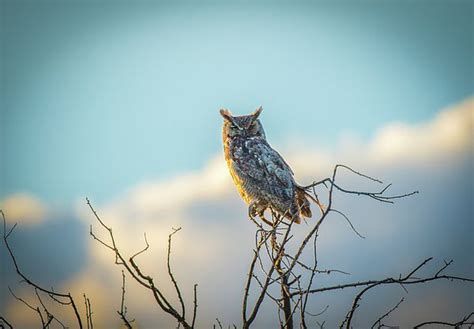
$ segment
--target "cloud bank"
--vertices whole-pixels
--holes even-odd
[[[394,190],[421,189],[421,194],[392,206],[377,204],[367,200],[339,195],[335,202],[351,217],[358,228],[368,239],[360,241],[347,227],[343,220],[331,216],[319,236],[320,265],[327,268],[339,268],[353,273],[350,277],[319,277],[317,285],[397,275],[411,268],[426,256],[455,257],[458,265],[454,269],[464,274],[473,275],[472,250],[472,186],[474,97],[462,103],[442,111],[430,121],[418,124],[395,123],[385,126],[367,143],[343,143],[335,150],[325,151],[303,143],[296,143],[280,150],[302,183],[328,176],[335,163],[344,163],[382,178],[387,177],[395,183]],[[165,261],[167,236],[173,227],[184,227],[173,243],[172,263],[186,299],[191,301],[193,283],[199,283],[199,327],[211,327],[216,317],[229,324],[239,324],[242,289],[253,245],[254,225],[246,219],[246,207],[239,198],[225,166],[222,154],[212,158],[202,170],[182,174],[164,181],[141,183],[111,202],[95,206],[103,220],[113,228],[119,245],[129,256],[144,246],[143,231],[147,234],[152,249],[139,260],[144,272],[154,276],[169,296],[173,296],[172,286],[166,279]],[[93,304],[95,321],[99,327],[116,327],[119,322],[115,310],[119,308],[121,280],[120,268],[113,264],[113,256],[107,249],[92,241],[88,241],[88,262],[83,268],[64,282],[57,289],[70,290],[77,296],[87,293]],[[394,325],[410,326],[419,321],[439,319],[458,320],[473,308],[472,288],[445,283],[410,290],[409,298],[392,317]],[[152,298],[130,279],[127,283],[127,300],[130,316],[136,318],[139,328],[172,327],[175,323],[154,305]],[[387,289],[367,297],[360,309],[355,325],[363,327],[387,311],[405,292]],[[321,296],[310,305],[315,314],[329,304],[331,308],[317,321],[325,321],[331,327],[339,324],[353,299],[355,290]],[[25,306],[13,302],[8,304],[7,316],[22,327],[33,326],[34,320],[22,315]],[[278,323],[268,302],[257,320],[256,328],[273,328]],[[93,224],[97,233],[102,232],[82,200],[76,206],[78,218],[86,225]],[[361,186],[367,183],[347,175],[342,177],[343,184]],[[311,221],[298,227],[295,234],[303,234],[311,226]],[[35,210],[35,203],[24,199],[25,209]],[[21,204],[21,198],[17,197],[9,204]]]
[[[26,193],[19,193],[10,196],[0,201],[0,209],[2,209],[7,216],[8,223],[15,223],[17,222],[22,225],[37,225],[42,223],[48,214],[48,207],[43,202],[33,195]]]

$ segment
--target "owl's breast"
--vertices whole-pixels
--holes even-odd
[[[247,203],[251,203],[254,199],[258,198],[258,192],[255,186],[255,184],[246,173],[250,170],[251,163],[250,159],[252,155],[250,153],[245,143],[245,139],[239,138],[230,138],[224,141],[224,149],[225,157],[229,171],[236,187],[243,200]]]

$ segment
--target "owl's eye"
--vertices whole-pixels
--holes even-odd
[[[242,130],[242,128],[236,124],[235,123],[231,123],[230,128],[230,129],[235,130]]]
[[[249,129],[250,131],[255,132],[258,130],[258,126],[256,122],[254,122],[250,125]]]

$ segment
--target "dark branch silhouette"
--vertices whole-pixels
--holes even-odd
[[[125,274],[123,270],[122,271],[122,287],[121,302],[121,306],[119,311],[117,311],[120,317],[124,324],[128,329],[129,329],[133,328],[132,327],[131,323],[135,320],[129,320],[127,317],[127,308],[125,305],[125,292],[126,294],[125,285]]]
[[[439,325],[452,327],[456,328],[460,328],[466,325],[470,327],[468,328],[472,328],[474,325],[474,320],[470,320],[472,319],[470,318],[474,316],[474,312],[471,312],[471,313],[467,315],[462,319],[459,321],[455,323],[440,321],[429,321],[421,323],[415,326],[414,329],[421,328],[425,326]]]
[[[145,243],[145,247],[130,257],[128,261],[124,257],[117,246],[113,233],[112,228],[107,226],[98,215],[88,199],[86,199],[88,206],[101,226],[109,233],[110,242],[106,242],[96,236],[91,225],[90,230],[90,235],[102,245],[111,250],[115,256],[115,264],[123,266],[133,279],[145,288],[151,292],[160,309],[177,320],[178,324],[187,329],[193,328],[195,323],[197,308],[197,297],[196,286],[194,286],[194,308],[191,323],[186,317],[184,303],[179,287],[172,272],[170,264],[171,246],[172,236],[182,228],[174,229],[169,236],[168,243],[168,253],[167,262],[168,274],[173,284],[179,300],[181,308],[181,312],[172,304],[157,285],[152,277],[143,273],[135,259],[148,250],[149,244],[144,234]]]
[[[377,325],[377,328],[382,328],[385,326],[382,322],[383,319],[387,317],[393,312],[397,309],[404,300],[404,298],[401,298],[401,299],[396,305],[381,316],[377,319],[371,327],[371,329],[375,328]]]
[[[13,225],[8,231],[7,229],[6,220],[4,212],[1,209],[0,211],[3,221],[3,240],[13,264],[17,274],[21,277],[23,282],[29,285],[34,288],[40,302],[44,306],[38,292],[38,291],[46,294],[51,297],[54,301],[58,302],[63,305],[68,305],[73,309],[77,323],[78,327],[81,329],[83,328],[82,319],[77,308],[76,304],[74,299],[70,293],[58,293],[51,289],[51,290],[42,287],[31,280],[22,272],[19,266],[8,240],[11,235],[18,224]],[[43,327],[47,324],[48,325],[55,318],[44,308],[47,315],[46,321],[41,314],[38,307],[31,307],[39,313]],[[27,304],[27,303],[23,301],[25,305],[32,306]],[[52,317],[52,319],[48,318]]]
[[[9,322],[2,316],[0,316],[0,329],[8,328],[12,329],[13,327],[10,322]]]
[[[86,318],[87,328],[89,329],[93,329],[92,313],[91,304],[89,298],[84,294],[83,293],[85,307],[86,313]]]
[[[418,194],[418,190],[408,193],[392,195],[387,194],[390,184],[375,192],[352,190],[343,187],[337,182],[339,169],[343,169],[374,182],[384,184],[380,180],[361,173],[345,165],[336,165],[331,177],[313,183],[305,187],[306,191],[311,192],[313,201],[321,208],[321,214],[307,234],[300,241],[296,241],[291,232],[293,223],[283,221],[285,214],[280,215],[272,212],[272,221],[268,230],[253,218],[249,218],[257,225],[254,254],[251,262],[244,292],[243,315],[243,328],[248,328],[253,322],[265,297],[273,301],[278,309],[281,328],[290,329],[294,328],[295,316],[299,308],[299,319],[301,328],[308,328],[307,317],[312,314],[307,311],[308,303],[310,296],[327,291],[349,288],[364,287],[364,289],[356,295],[349,311],[340,326],[350,329],[354,315],[362,297],[366,292],[378,286],[396,283],[402,285],[408,285],[419,284],[436,280],[462,281],[472,283],[474,279],[458,276],[440,274],[453,262],[447,262],[433,275],[422,278],[413,277],[415,273],[432,259],[427,259],[407,274],[398,278],[391,278],[347,283],[332,286],[317,288],[312,287],[317,274],[336,272],[349,274],[339,270],[320,270],[317,258],[317,239],[320,228],[331,212],[336,213],[344,218],[354,233],[361,238],[366,238],[358,232],[347,215],[334,208],[333,199],[334,192],[367,197],[379,202],[392,203],[399,199]],[[249,317],[247,317],[247,309],[249,292],[253,279],[257,282],[259,289],[258,296]],[[320,202],[315,188],[321,185],[325,186],[328,190],[327,199],[329,204],[325,208]],[[310,241],[312,241],[313,265],[306,264],[300,259],[303,251],[307,249]],[[401,302],[375,321],[374,326],[378,324],[399,306]],[[274,295],[272,286],[277,283],[280,287],[279,296]],[[288,254],[285,247],[290,244],[291,239],[293,253]],[[302,285],[303,274],[309,277],[306,286]],[[260,273],[256,273],[256,263],[260,264]],[[265,263],[270,264],[268,268],[263,267]]]
[[[422,276],[418,275],[433,258],[428,258],[401,276],[345,283],[322,287],[315,287],[318,275],[342,274],[348,276],[349,272],[339,269],[321,268],[318,262],[318,237],[321,226],[332,212],[344,219],[352,231],[360,238],[366,238],[355,228],[349,216],[334,207],[334,192],[369,198],[379,202],[392,203],[399,199],[415,195],[417,191],[401,194],[387,195],[391,183],[376,191],[361,191],[344,188],[338,181],[339,170],[344,170],[378,184],[384,184],[380,180],[361,173],[347,166],[338,164],[334,167],[331,177],[312,183],[304,188],[322,212],[302,237],[298,238],[292,233],[294,221],[286,219],[285,214],[279,214],[270,209],[271,220],[266,219],[261,222],[250,216],[256,227],[254,248],[243,289],[242,312],[242,328],[247,329],[253,326],[266,299],[275,305],[281,329],[324,327],[326,322],[318,320],[329,308],[328,304],[321,310],[309,312],[309,300],[325,292],[346,289],[362,288],[355,296],[347,313],[341,319],[340,328],[352,328],[353,319],[365,293],[375,288],[395,284],[406,290],[410,286],[442,280],[474,283],[474,278],[445,274],[443,273],[454,261],[445,261],[433,274]],[[173,303],[153,278],[141,269],[137,259],[151,247],[144,233],[144,246],[128,258],[119,249],[112,229],[100,217],[88,199],[87,204],[100,227],[107,233],[108,239],[99,238],[90,225],[90,236],[101,245],[113,253],[116,265],[122,266],[122,281],[120,307],[117,312],[125,328],[131,328],[135,319],[130,320],[127,315],[128,311],[126,304],[126,275],[138,283],[144,290],[152,295],[159,309],[177,321],[178,327],[188,329],[195,328],[198,308],[197,284],[193,285],[192,312],[187,312],[185,299],[171,266],[172,239],[182,228],[173,228],[168,237],[168,243],[166,263],[167,275],[178,301]],[[58,318],[49,311],[42,299],[48,296],[53,302],[73,308],[78,328],[93,329],[93,314],[90,300],[84,294],[85,316],[81,316],[71,293],[58,293],[52,289],[45,289],[31,280],[21,271],[12,249],[9,244],[9,239],[17,224],[7,230],[5,215],[1,212],[4,223],[3,239],[15,269],[22,281],[33,288],[39,304],[35,305],[17,296],[11,291],[13,297],[37,314],[43,328],[49,327],[53,321],[63,328],[67,328]],[[419,328],[430,325],[445,325],[455,327],[473,324],[472,312],[456,323],[437,321],[423,322],[415,327]],[[395,312],[404,301],[405,297],[373,322],[372,328],[390,327],[382,322]],[[316,187],[327,189],[327,207],[320,203]],[[12,324],[0,315],[0,328],[13,328]],[[313,255],[309,261],[305,261],[301,258],[306,249]],[[214,327],[223,328],[221,321],[216,318],[217,323]],[[232,328],[238,327],[233,323]]]

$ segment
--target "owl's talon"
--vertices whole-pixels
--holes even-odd
[[[258,216],[263,222],[270,226],[274,226],[274,223],[273,223],[265,218],[264,213],[266,209],[266,207],[262,207],[262,205],[254,201],[255,202],[250,203],[248,210],[248,215],[251,220],[252,220]]]
[[[263,216],[259,216],[260,219],[268,225],[273,227],[274,225],[274,223],[273,223],[268,220]]]
[[[252,202],[249,206],[248,211],[248,215],[250,219],[256,218],[254,217],[257,215],[255,207],[255,202]]]
[[[270,226],[274,227],[274,223],[273,223],[265,218],[264,214],[265,210],[266,209],[261,209],[258,213],[259,218],[264,222]]]

